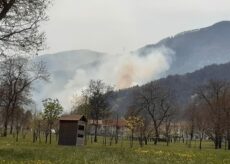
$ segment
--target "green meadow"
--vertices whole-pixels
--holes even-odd
[[[181,143],[172,143],[168,146],[164,143],[159,143],[159,145],[154,145],[150,142],[148,145],[141,148],[136,141],[133,148],[129,147],[129,141],[121,141],[117,144],[108,145],[104,146],[100,140],[98,143],[89,143],[85,146],[80,147],[68,146],[59,146],[55,141],[51,144],[39,143],[32,143],[31,138],[27,137],[26,139],[20,139],[19,142],[15,142],[15,140],[11,135],[7,138],[1,137],[0,140],[0,163],[12,163],[19,164],[17,163],[40,164],[40,163],[47,164],[51,163],[84,164],[124,164],[128,163],[133,164],[141,164],[145,163],[152,164],[150,163],[163,164],[168,164],[175,163],[179,164],[183,163],[192,164],[203,164],[201,163],[209,164],[213,164],[217,163],[224,164],[230,164],[230,151],[224,150],[217,150],[213,149],[212,143],[204,143],[204,148],[201,150],[198,149],[198,143],[193,142],[190,149],[187,144]]]

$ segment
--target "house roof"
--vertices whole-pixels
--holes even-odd
[[[118,120],[103,120],[103,124],[109,126],[115,126],[122,127],[126,126],[126,121],[122,119]]]
[[[126,121],[122,119],[118,120],[119,121],[115,120],[98,120],[98,125],[111,126],[117,126],[122,127],[126,126]],[[89,124],[93,125],[96,124],[96,120],[89,120]]]
[[[95,125],[97,121],[95,120],[89,120],[89,124]],[[98,125],[103,125],[103,124],[102,120],[98,120]]]
[[[63,115],[65,116],[61,116],[59,119],[59,120],[64,121],[79,121],[80,120],[87,121],[87,120],[84,115]]]

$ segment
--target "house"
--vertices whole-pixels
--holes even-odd
[[[103,120],[103,128],[105,131],[106,127],[108,132],[107,133],[111,134],[115,134],[118,129],[118,136],[122,136],[126,134],[127,130],[127,128],[126,121],[122,119],[117,120],[113,119],[115,120]]]
[[[59,137],[58,144],[61,145],[84,145],[85,141],[85,132],[87,121],[86,117],[82,115],[64,115],[66,116],[62,116],[59,120]]]
[[[98,126],[97,134],[98,132],[98,135],[104,135],[106,133],[107,135],[111,135],[115,134],[117,129],[118,129],[118,135],[121,136],[125,135],[127,132],[126,121],[122,119],[116,120],[109,119],[105,120],[97,120],[99,121],[93,120],[89,120],[90,131],[89,134],[94,134],[95,130],[96,122]]]

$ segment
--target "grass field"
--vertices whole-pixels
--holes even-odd
[[[140,148],[136,142],[133,148],[129,148],[128,142],[123,141],[116,145],[109,146],[105,146],[100,142],[96,144],[88,144],[87,146],[81,147],[58,146],[56,142],[51,143],[53,144],[35,143],[31,143],[31,137],[28,136],[27,139],[20,139],[19,142],[15,142],[15,140],[11,135],[7,138],[0,138],[0,163],[16,163],[14,164],[23,163],[39,163],[47,164],[52,163],[56,163],[85,164],[124,164],[128,163],[133,164],[154,163],[158,164],[185,163],[193,164],[194,163],[200,164],[204,163],[213,164],[217,163],[224,164],[230,164],[230,151],[222,150],[217,150],[213,149],[211,143],[205,143],[205,147],[202,151],[197,148],[198,144],[193,143],[192,148],[187,148],[189,147],[182,143],[171,144],[168,148],[163,142],[156,146],[150,144],[141,148]]]

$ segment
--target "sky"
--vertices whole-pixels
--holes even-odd
[[[168,36],[171,36],[183,31],[209,26],[217,22],[224,20],[230,20],[230,0],[53,0],[53,4],[49,9],[48,13],[49,17],[49,21],[42,26],[42,30],[46,32],[47,38],[47,45],[48,49],[41,53],[52,53],[69,50],[86,49],[109,53],[118,53],[135,50],[147,44],[155,43]]]

